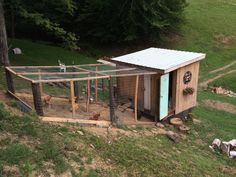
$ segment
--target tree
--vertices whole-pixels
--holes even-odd
[[[183,18],[183,11],[186,5],[186,0],[118,0],[85,0],[80,3],[81,6],[77,25],[80,26],[78,31],[80,36],[85,36],[90,39],[101,40],[110,42],[113,41],[131,41],[139,39],[156,39],[162,35],[167,33],[172,30],[176,30]]]
[[[10,65],[8,56],[8,52],[7,37],[5,24],[4,11],[3,6],[3,2],[4,1],[0,0],[0,51],[1,63],[5,66]]]
[[[32,32],[33,29],[37,29],[37,31],[43,31],[46,37],[44,38],[50,38],[50,40],[59,43],[64,47],[71,49],[78,49],[77,43],[79,38],[75,33],[71,32],[69,28],[65,28],[68,24],[71,18],[72,18],[77,7],[73,0],[60,0],[54,1],[42,0],[38,1],[20,0],[8,0],[5,4],[6,9],[8,14],[8,20],[10,23],[9,25],[11,29],[12,37],[14,37],[15,31],[16,26],[19,30],[23,29],[25,36]],[[30,37],[35,38],[35,33]],[[24,37],[24,34],[21,33],[21,37]],[[14,19],[17,18],[17,20]]]

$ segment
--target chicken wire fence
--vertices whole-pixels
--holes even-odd
[[[35,84],[39,84],[40,96],[41,96],[44,116],[59,117],[70,117],[89,120],[110,120],[122,123],[125,121],[133,121],[141,116],[143,93],[142,95],[143,76],[146,75],[155,74],[155,72],[136,68],[118,66],[102,65],[84,65],[82,66],[77,66],[67,67],[65,72],[61,72],[59,66],[45,67],[10,67],[9,70],[13,76],[15,91],[19,97],[33,108],[35,105],[31,86]],[[75,97],[74,96],[75,103],[72,104],[71,89],[71,80],[73,83],[73,90]],[[73,104],[74,110],[71,109]]]

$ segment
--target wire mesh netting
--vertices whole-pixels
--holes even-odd
[[[15,90],[20,98],[32,107],[34,107],[33,96],[31,87],[31,83],[39,83],[41,97],[44,114],[44,116],[55,117],[63,117],[67,118],[71,117],[80,119],[91,120],[110,120],[112,109],[114,113],[114,120],[120,123],[127,121],[129,122],[135,121],[135,110],[137,110],[137,119],[147,121],[143,113],[144,91],[144,84],[143,79],[144,75],[156,74],[156,72],[130,67],[126,67],[106,65],[85,65],[83,66],[75,66],[67,67],[65,71],[62,72],[57,66],[49,67],[11,67],[12,73],[18,76],[23,76],[22,78],[14,77],[13,79],[16,86]],[[24,80],[24,78],[31,80],[31,82]],[[135,99],[137,103],[135,108]],[[138,85],[137,82],[137,75],[138,77]],[[74,93],[72,94],[72,88]],[[73,95],[76,97],[70,97]]]

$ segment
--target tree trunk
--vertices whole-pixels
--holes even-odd
[[[11,38],[14,39],[15,37],[15,15],[14,8],[11,4]]]
[[[5,23],[3,7],[3,2],[4,1],[0,0],[0,57],[2,58],[0,58],[3,65],[6,66],[10,65],[8,56],[8,52],[7,37]]]

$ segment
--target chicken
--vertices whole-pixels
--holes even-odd
[[[47,95],[43,97],[43,101],[45,105],[49,105],[52,97],[51,95]]]
[[[90,118],[90,120],[98,120],[100,116],[100,113],[96,113],[98,114],[94,114],[93,117]]]
[[[80,105],[79,104],[75,104],[74,107],[75,111],[79,109],[80,107]],[[70,110],[72,113],[72,108]]]

